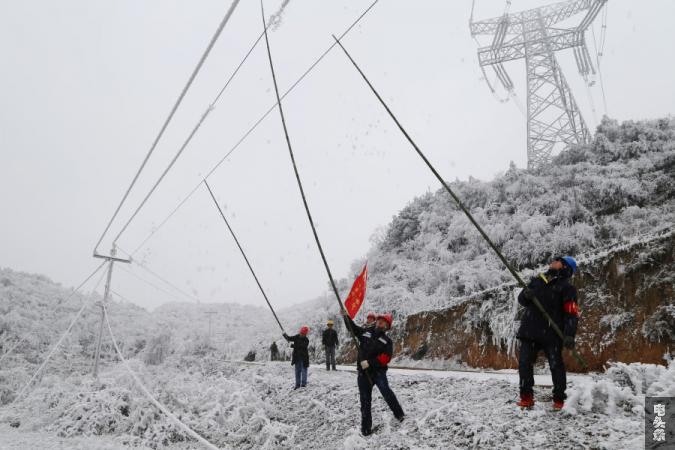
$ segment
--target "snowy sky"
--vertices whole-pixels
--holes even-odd
[[[0,225],[0,266],[45,274],[66,285],[77,285],[98,263],[90,257],[94,245],[230,2],[228,1],[45,0],[0,3],[0,153],[0,188],[4,208]],[[476,63],[476,46],[467,29],[471,0],[381,0],[344,42],[415,139],[447,179],[490,178],[513,162],[522,167],[525,163],[525,119],[514,102],[502,103],[489,92]],[[335,275],[346,276],[352,261],[367,252],[371,235],[412,198],[438,186],[342,54],[336,48],[284,102],[289,130],[318,230]],[[273,303],[284,306],[317,296],[328,284],[300,200],[276,110],[209,179]],[[673,113],[675,89],[672,85],[675,1],[651,0],[648,8],[629,0],[610,0],[603,70],[609,115],[622,120],[664,116]],[[204,303],[230,301],[260,305],[264,302],[206,191],[201,189],[136,255],[150,270]],[[168,177],[119,241],[121,248],[132,252],[275,100],[264,45],[259,45]],[[116,233],[157,178],[229,75],[262,30],[258,1],[242,0],[113,228]],[[280,27],[269,35],[281,91],[285,91],[332,42],[331,33],[339,34],[370,4],[372,0],[290,0]],[[150,308],[169,300],[190,300],[141,267],[134,265],[115,270],[112,289],[131,301]],[[594,127],[604,110],[599,83],[588,90],[576,70],[570,51],[558,55],[588,124]],[[507,64],[521,103],[525,104],[523,61]],[[497,16],[504,10],[504,1],[477,1],[476,18]],[[511,12],[546,3],[533,0],[513,0]],[[275,12],[282,0],[266,0],[267,14]]]

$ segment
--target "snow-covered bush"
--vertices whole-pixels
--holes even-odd
[[[674,361],[668,361],[668,366],[634,363],[629,364],[619,363],[614,363],[604,374],[595,376],[592,380],[576,381],[568,392],[568,397],[564,410],[572,414],[590,412],[601,413],[611,415],[644,416],[644,396],[657,396],[666,397],[675,395],[675,365]]]
[[[643,335],[652,342],[657,342],[665,338],[675,342],[675,305],[662,305],[648,318],[645,321],[642,328]]]
[[[145,348],[143,355],[143,360],[146,364],[153,365],[157,365],[163,363],[166,358],[170,353],[171,349],[171,334],[168,332],[163,332],[157,336],[151,337]]]
[[[245,448],[276,448],[292,436],[294,427],[273,420],[277,412],[274,407],[265,403],[260,394],[273,381],[264,377],[251,377],[245,374],[238,375],[240,368],[233,366],[225,372],[213,360],[207,361],[198,358],[183,357],[167,360],[164,365],[147,367],[135,360],[130,361],[132,368],[141,378],[155,397],[187,425],[213,443],[226,447]],[[0,423],[17,422],[21,430],[49,430],[63,437],[87,435],[106,435],[117,436],[121,443],[154,448],[163,448],[173,443],[187,441],[188,437],[178,426],[156,408],[139,390],[123,366],[118,365],[102,373],[100,384],[88,377],[76,375],[67,378],[49,377],[38,387],[0,416]]]

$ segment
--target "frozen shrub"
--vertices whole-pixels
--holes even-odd
[[[652,342],[656,342],[666,340],[675,341],[675,305],[662,305],[648,318],[645,321],[642,328],[642,334]]]
[[[604,374],[596,376],[591,380],[576,382],[569,391],[565,409],[569,413],[604,413],[610,415],[621,415],[642,417],[644,413],[644,396],[672,396],[675,392],[675,364],[670,360],[667,367],[659,365],[634,363],[629,364],[615,363]]]
[[[143,360],[146,364],[153,365],[158,365],[164,362],[164,361],[169,354],[171,346],[171,336],[167,331],[150,339],[143,354]]]

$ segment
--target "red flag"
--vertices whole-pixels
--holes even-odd
[[[365,298],[367,279],[367,262],[361,273],[355,280],[348,296],[344,303],[346,309],[349,315],[353,320],[363,303]]]

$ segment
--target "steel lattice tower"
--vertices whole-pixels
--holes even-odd
[[[470,21],[471,36],[492,36],[492,43],[478,49],[478,60],[482,71],[487,66],[491,66],[500,82],[509,92],[513,91],[513,83],[503,65],[504,62],[525,59],[527,79],[527,146],[528,168],[535,169],[549,162],[553,153],[557,148],[571,144],[587,143],[590,139],[590,134],[555,56],[555,52],[569,48],[573,49],[579,71],[585,79],[595,71],[585,40],[585,32],[608,0],[569,0],[538,8],[480,21]],[[561,28],[556,25],[585,11],[586,13],[575,27]]]

